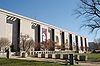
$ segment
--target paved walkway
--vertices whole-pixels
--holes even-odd
[[[87,63],[83,62],[85,63],[80,62],[78,66],[100,66],[100,62],[85,62]]]
[[[55,62],[59,63],[64,64],[65,60],[56,59],[52,59],[40,58],[34,58],[30,57],[24,58],[17,57],[13,57],[11,58],[18,59],[30,60],[41,61],[54,62]],[[79,62],[78,66],[100,66],[100,62]]]
[[[55,62],[63,64],[65,63],[62,63],[66,61],[64,60],[56,59],[52,59],[40,58],[36,58],[32,57],[34,58],[31,57],[23,58],[16,56],[12,56],[9,58],[15,59],[28,60],[43,61],[50,62]],[[100,62],[79,62],[78,66],[100,66]]]
[[[65,60],[55,59],[51,59],[41,58],[37,58],[31,57],[23,58],[16,56],[11,57],[9,58],[16,59],[27,60],[31,60],[40,61],[53,62],[61,63],[66,61]]]

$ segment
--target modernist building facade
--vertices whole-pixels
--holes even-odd
[[[39,43],[49,39],[55,42],[57,42],[57,43],[60,47],[63,43],[64,47],[64,51],[70,50],[74,51],[78,50],[80,52],[84,52],[88,51],[88,39],[86,37],[78,35],[72,32],[65,30],[62,29],[49,24],[47,24],[43,22],[39,21],[26,17],[10,12],[2,9],[0,9],[0,38],[3,37],[8,38],[10,40],[11,44],[13,44],[15,49],[18,50],[18,49],[20,42],[20,34],[26,34],[30,36],[34,41]],[[56,49],[55,47],[55,51],[59,51]]]

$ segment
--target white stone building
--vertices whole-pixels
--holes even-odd
[[[20,42],[20,34],[26,34],[30,36],[35,42],[40,42],[50,39],[55,42],[57,42],[57,45],[61,46],[62,44],[64,45],[64,49],[63,50],[65,51],[69,50],[73,51],[84,52],[88,51],[88,39],[86,37],[78,35],[72,32],[65,30],[62,29],[46,23],[36,20],[26,17],[10,12],[2,9],[0,9],[0,38],[3,37],[8,38],[10,41],[12,45],[13,43],[15,50],[16,48],[16,52],[18,50]],[[54,50],[57,51],[59,50],[55,48]],[[61,50],[63,49],[59,49]]]

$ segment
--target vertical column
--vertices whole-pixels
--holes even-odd
[[[52,36],[51,34],[52,38],[52,41],[55,41],[55,32],[53,28],[52,30]]]
[[[52,29],[52,41],[55,43],[55,31],[56,30]],[[54,45],[53,50],[55,50],[55,44],[52,44]]]
[[[79,50],[81,50],[80,46],[81,48],[81,41],[80,36],[76,35],[78,36],[78,42],[79,54],[81,51]]]
[[[87,42],[86,38],[84,38],[85,42],[85,51],[87,51]]]
[[[65,41],[64,39],[65,47],[65,51],[67,51],[69,47],[68,44],[68,33],[66,32],[64,32],[64,37]]]
[[[69,34],[69,50],[73,50],[72,45],[72,34]]]
[[[84,37],[82,37],[83,41],[83,52],[85,52],[85,41]]]
[[[89,49],[88,39],[86,37],[87,49],[87,53]]]
[[[40,49],[40,39],[41,41],[40,36],[41,32],[40,31],[41,29],[39,28],[41,28],[39,24],[35,25],[33,25],[32,28],[35,29],[35,43],[34,47],[35,51],[39,51]]]
[[[75,34],[72,34],[72,47],[75,52],[76,49],[76,45]]]
[[[68,46],[68,50],[70,50],[70,44],[69,33],[67,33],[67,40]]]
[[[50,38],[48,38],[51,42],[52,40],[53,45],[52,43],[53,47],[52,49],[54,52],[55,48],[55,30],[52,28],[48,28],[48,33],[49,31],[48,37]]]
[[[78,41],[78,36],[75,36],[76,42],[76,51],[78,54],[79,50]]]
[[[20,44],[19,46],[20,42],[20,19],[18,19],[18,26],[17,37],[17,42],[18,42],[17,46],[17,50],[20,51]]]
[[[83,41],[82,37],[80,37],[81,41],[81,49],[83,52]]]
[[[61,46],[62,46],[61,50],[65,50],[65,41],[63,40],[65,40],[64,36],[64,32],[62,32],[61,35]]]
[[[13,29],[12,33],[13,31],[12,38],[12,43],[14,46],[14,50],[19,52],[20,50],[20,45],[19,47],[20,41],[20,19],[18,19],[14,22],[13,23]]]
[[[37,30],[38,34],[37,37],[38,35],[38,43],[40,43],[40,39],[41,41],[40,36],[40,32],[41,34],[40,29],[40,25],[37,25],[38,29],[37,28],[38,32]]]

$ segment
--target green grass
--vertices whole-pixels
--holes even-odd
[[[72,66],[70,65],[62,65],[57,63],[49,62],[42,62],[38,61],[26,60],[12,59],[0,58],[0,66]],[[73,66],[74,66],[74,65],[73,64]]]
[[[85,55],[88,57],[88,61],[100,61],[100,53],[96,54],[82,54]]]

